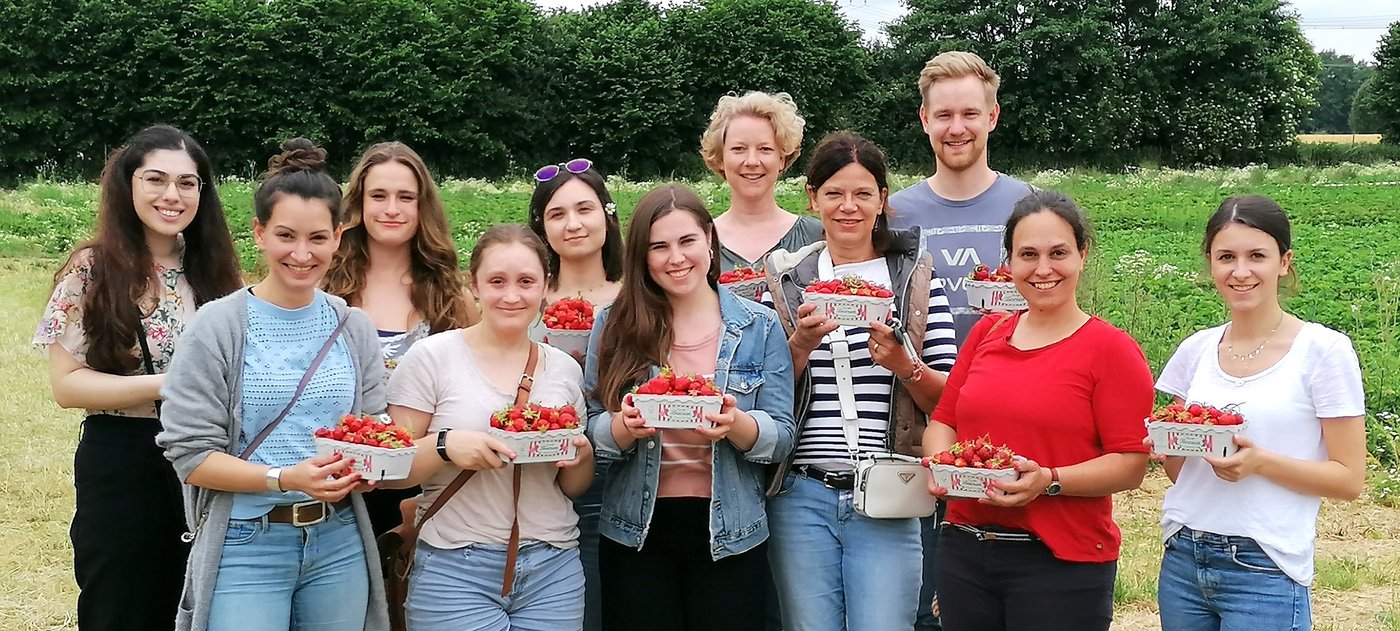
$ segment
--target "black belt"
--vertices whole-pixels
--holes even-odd
[[[942,529],[952,528],[970,534],[980,541],[1002,541],[1025,542],[1035,542],[1040,541],[1039,537],[1029,532],[1013,532],[988,530],[961,524],[950,523],[945,521],[941,525]]]
[[[834,471],[828,471],[813,465],[797,465],[793,470],[800,475],[813,479],[834,490],[854,490],[854,470]]]

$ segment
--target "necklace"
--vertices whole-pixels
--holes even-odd
[[[1260,344],[1250,352],[1242,354],[1235,354],[1233,351],[1233,342],[1227,342],[1227,354],[1231,360],[1243,363],[1248,363],[1255,359],[1262,351],[1280,327],[1284,316],[1281,314],[1278,322],[1275,326]]]

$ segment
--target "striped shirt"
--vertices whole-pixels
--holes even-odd
[[[828,337],[809,355],[808,362],[812,385],[806,422],[799,436],[793,463],[797,465],[850,460],[843,432],[833,359]],[[869,335],[867,328],[846,327],[844,331],[849,345],[859,428],[859,449],[862,453],[871,452],[883,453],[889,451],[886,442],[890,411],[890,401],[894,378],[892,373],[872,360],[868,345]],[[930,285],[927,322],[921,346],[921,360],[933,369],[944,372],[951,370],[957,351],[953,321],[942,279],[934,277]],[[886,261],[881,259],[835,266],[835,276],[856,275],[887,287],[892,286]]]

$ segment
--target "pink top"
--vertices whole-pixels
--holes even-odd
[[[695,430],[681,429],[661,429],[660,433],[662,444],[662,458],[657,497],[711,497],[711,491],[713,442]],[[692,344],[672,344],[669,357],[670,365],[676,371],[687,374],[698,374],[713,378],[716,366],[721,328],[716,329],[708,336]]]

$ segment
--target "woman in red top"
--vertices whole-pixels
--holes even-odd
[[[1122,535],[1112,519],[1111,493],[1139,487],[1147,467],[1144,420],[1153,404],[1152,375],[1139,345],[1123,331],[1083,311],[1076,302],[1076,289],[1091,242],[1087,221],[1069,196],[1042,189],[1019,200],[1007,222],[1003,240],[1016,286],[1030,307],[1025,313],[989,315],[971,330],[923,438],[926,455],[936,454],[956,442],[986,435],[1026,458],[1015,466],[1021,475],[1015,482],[997,483],[984,499],[949,499],[936,566],[942,622],[945,631],[1011,629],[1108,630],[1112,617],[1112,595]],[[932,494],[945,497],[947,489],[931,485]]]

